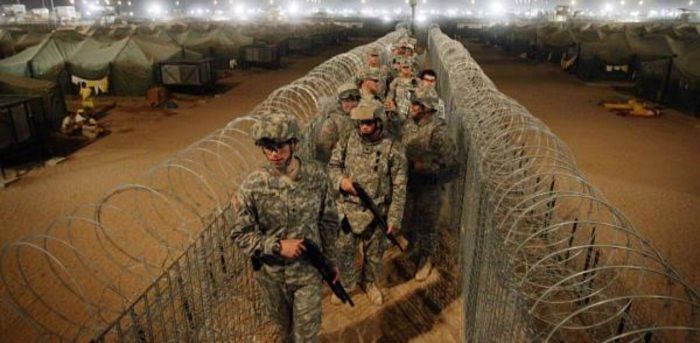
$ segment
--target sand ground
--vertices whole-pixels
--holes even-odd
[[[700,119],[669,109],[665,110],[663,116],[655,118],[638,118],[617,116],[597,104],[601,101],[626,96],[607,83],[585,83],[559,69],[557,65],[521,60],[504,52],[498,48],[469,43],[467,48],[485,72],[502,92],[515,99],[541,120],[568,145],[584,175],[601,190],[605,197],[625,214],[635,226],[696,289],[700,287],[700,268],[696,267],[700,259],[700,175]]]

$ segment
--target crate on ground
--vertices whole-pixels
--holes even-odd
[[[258,66],[272,68],[278,68],[281,64],[281,55],[279,47],[276,45],[259,43],[244,47],[243,57],[244,56],[243,64],[247,66]]]
[[[172,60],[159,63],[158,71],[160,84],[168,88],[175,88],[187,90],[191,90],[203,92],[212,90],[216,83],[216,77],[213,59],[204,59],[186,60]]]

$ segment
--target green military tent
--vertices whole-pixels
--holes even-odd
[[[116,41],[106,42],[91,38],[86,40],[68,62],[68,69],[71,76],[75,76],[82,79],[93,80],[108,78],[110,93],[114,95],[144,95],[147,89],[156,84],[156,77],[154,65],[158,62],[181,58],[201,58],[200,54],[183,49],[178,46],[152,38],[132,36]]]
[[[44,132],[60,130],[61,122],[66,114],[66,104],[61,89],[57,86],[55,82],[34,79],[2,73],[0,73],[0,94],[7,96],[31,96],[40,98],[41,100],[37,102],[33,101],[29,103],[33,121],[32,125],[35,130]],[[4,123],[0,140],[7,144],[8,140],[7,134],[10,131],[6,128],[8,123]]]
[[[15,52],[20,52],[32,46],[34,46],[42,42],[51,32],[39,31],[30,31],[28,32],[24,32],[16,37],[14,47]],[[15,33],[18,34],[19,32]]]
[[[14,54],[14,40],[10,32],[4,29],[0,29],[0,59],[8,57]]]
[[[668,93],[669,102],[695,115],[700,115],[700,38],[680,40],[672,38],[667,36],[668,43],[675,55],[671,72]]]
[[[628,30],[626,33],[626,38],[635,62],[635,86],[637,95],[657,101],[662,101],[668,81],[669,74],[672,61],[674,55],[662,30],[647,30],[643,28],[640,30]]]
[[[62,30],[54,32],[48,36],[40,43],[26,49],[19,53],[4,59],[0,61],[0,72],[6,73],[18,76],[37,78],[48,80],[56,82],[62,87],[68,86],[68,80],[64,72],[64,66],[65,62],[78,48],[85,38],[84,36],[74,31]]]
[[[571,33],[568,29],[555,24],[550,24],[538,27],[537,32],[537,42],[539,50],[541,51],[544,58],[553,62],[559,63],[564,56],[574,51],[570,51],[576,44]]]
[[[632,53],[626,39],[625,31],[618,30],[611,26],[605,26],[604,29],[598,31],[598,40],[587,41],[585,40],[579,42],[578,47],[578,58],[576,62],[576,72],[579,77],[584,80],[618,79],[629,80],[633,74],[633,62]]]

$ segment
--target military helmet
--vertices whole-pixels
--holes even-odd
[[[355,97],[357,100],[360,96],[360,92],[358,88],[355,84],[351,83],[344,83],[337,88],[337,94],[339,99],[343,100],[348,99],[351,97]]]
[[[262,141],[270,141],[280,143],[292,140],[299,140],[301,136],[301,132],[296,119],[292,116],[278,113],[262,114],[252,127],[251,130],[252,136],[258,146],[264,142]]]
[[[437,96],[433,96],[433,94],[424,94],[416,93],[412,100],[412,103],[422,105],[424,108],[433,112],[437,111],[437,107],[439,103],[439,99]]]
[[[381,56],[382,49],[378,47],[372,47],[367,50],[367,55],[370,56],[376,55],[377,56]]]
[[[376,119],[382,120],[384,110],[380,103],[373,101],[362,101],[359,105],[352,110],[350,114],[350,118],[354,120],[361,121]]]
[[[359,79],[362,81],[370,79],[378,81],[381,79],[381,73],[379,69],[377,68],[365,68],[365,69],[361,71],[359,75]]]

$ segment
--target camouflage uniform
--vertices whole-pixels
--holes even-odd
[[[458,167],[455,154],[456,146],[448,131],[445,121],[439,118],[434,113],[418,123],[410,119],[405,121],[401,132],[402,136],[400,140],[405,146],[409,167],[408,194],[404,219],[405,233],[412,246],[411,253],[416,262],[420,262],[432,256],[435,248],[437,220],[440,208],[440,185],[447,181],[456,174]],[[416,170],[415,165],[416,161],[421,161],[425,167],[421,170]]]
[[[334,190],[339,190],[342,179],[347,176],[364,188],[387,218],[388,225],[400,229],[406,194],[405,188],[407,165],[402,145],[383,132],[381,137],[375,141],[370,141],[364,138],[358,133],[352,134],[335,146],[329,165],[329,172]],[[374,221],[372,213],[363,206],[358,197],[346,194],[340,194],[338,199],[339,211],[342,221],[340,234],[337,245],[341,275],[349,289],[353,289],[357,282],[362,281],[366,284],[377,282],[380,276],[383,252],[386,246],[385,239]],[[354,266],[354,258],[358,244],[362,244],[364,256],[364,263],[361,276]],[[384,112],[382,108],[365,103],[352,111],[371,106],[375,113]],[[375,114],[377,118],[382,114]]]
[[[251,173],[240,186],[232,201],[232,208],[236,215],[230,234],[233,241],[248,255],[266,257],[265,262],[260,270],[256,272],[256,278],[265,295],[265,301],[274,322],[280,330],[282,341],[315,342],[321,323],[321,275],[306,259],[286,259],[279,255],[279,239],[310,239],[323,249],[324,254],[335,265],[335,242],[338,229],[338,218],[327,176],[319,166],[299,159],[300,165],[295,179],[280,175],[273,167],[267,165]]]
[[[332,150],[335,145],[341,138],[346,136],[354,130],[355,126],[348,113],[344,112],[340,103],[346,95],[356,96],[359,97],[359,90],[348,85],[344,85],[339,88],[339,98],[337,104],[326,113],[320,114],[323,116],[316,140],[315,156],[316,160],[326,165],[329,161]]]
[[[399,129],[407,117],[410,110],[412,94],[416,89],[419,83],[418,79],[414,77],[406,78],[408,77],[400,77],[393,80],[389,88],[389,92],[386,99],[394,101],[396,106],[395,115],[392,116],[389,126],[394,131],[399,131]]]

